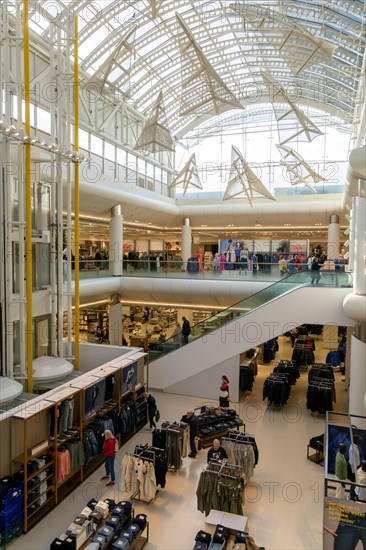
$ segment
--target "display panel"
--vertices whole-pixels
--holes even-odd
[[[92,415],[97,411],[104,405],[105,401],[106,382],[105,379],[102,379],[95,384],[84,389],[83,402],[83,416],[84,420],[85,420]]]
[[[122,369],[122,394],[123,394],[132,389],[137,385],[137,370],[138,364],[137,362],[133,362],[127,366]]]

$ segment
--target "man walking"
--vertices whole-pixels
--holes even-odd
[[[183,345],[188,344],[188,340],[189,336],[191,333],[191,329],[189,321],[183,315],[182,320],[183,321],[182,328],[182,341]]]

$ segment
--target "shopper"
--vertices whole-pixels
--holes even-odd
[[[148,412],[149,424],[150,424],[148,429],[147,427],[147,430],[152,431],[156,426],[154,419],[156,415],[157,409],[156,400],[153,395],[149,393],[145,393],[145,399],[147,404]]]
[[[174,344],[176,344],[177,347],[180,347],[181,342],[182,338],[182,328],[179,322],[177,322],[176,326],[173,332],[172,336]]]
[[[103,453],[105,457],[105,466],[106,474],[100,479],[102,480],[111,479],[105,486],[113,486],[115,483],[115,475],[114,466],[116,451],[116,440],[111,431],[107,429],[104,432],[104,437],[105,439],[103,449]]]
[[[288,271],[288,265],[287,261],[284,256],[280,256],[279,263],[279,268],[281,277],[282,276],[286,275]]]
[[[228,457],[226,451],[222,446],[221,448],[221,444],[219,439],[214,439],[213,441],[213,445],[209,450],[207,454],[207,463],[211,462],[209,461],[222,462],[225,458],[227,461]]]
[[[347,479],[347,465],[345,457],[346,449],[346,445],[342,443],[339,445],[339,449],[336,455],[335,468],[335,475],[337,479],[342,481]],[[345,484],[337,482],[336,492],[335,497],[341,499],[345,499]]]
[[[191,333],[191,329],[189,321],[183,315],[182,320],[183,321],[182,328],[182,332],[181,330],[182,336],[182,343],[183,345],[188,344],[188,340],[189,336]]]
[[[312,285],[315,281],[316,286],[319,282],[321,277],[319,270],[320,270],[322,266],[321,266],[317,257],[314,257],[311,266],[311,274],[310,272],[311,278],[311,283]]]
[[[220,407],[229,407],[229,380],[227,376],[223,375],[221,381],[220,390],[219,403]]]
[[[190,445],[191,452],[188,456],[192,458],[196,457],[197,452],[195,439],[199,436],[199,422],[198,417],[194,413],[190,408],[182,418],[181,421],[187,423],[189,427],[189,431]]]

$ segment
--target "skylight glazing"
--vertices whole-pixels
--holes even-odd
[[[115,52],[124,36],[133,30],[124,46],[116,54],[116,65],[107,77],[105,87],[128,92],[128,102],[141,112],[147,115],[160,90],[164,93],[167,115],[172,133],[179,138],[210,115],[199,111],[201,88],[199,79],[195,80],[185,100],[192,103],[192,110],[186,108],[183,117],[180,108],[184,88],[181,83],[189,76],[189,67],[182,62],[177,13],[183,18],[195,43],[207,60],[206,79],[212,68],[243,107],[268,101],[268,95],[261,78],[261,71],[265,71],[285,87],[295,86],[302,92],[298,102],[306,103],[339,117],[348,123],[352,121],[365,52],[366,36],[366,13],[364,0],[333,0],[313,2],[298,0],[285,3],[281,0],[246,1],[222,0],[213,1],[175,0],[154,1],[148,0],[55,0],[48,2],[32,0],[30,23],[32,30],[47,37],[49,23],[55,21],[62,26],[70,25],[74,13],[79,16],[79,43],[80,77],[86,81],[96,73],[104,61]],[[15,0],[8,0],[9,11],[16,9]]]

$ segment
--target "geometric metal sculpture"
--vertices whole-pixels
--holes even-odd
[[[134,150],[142,150],[154,153],[167,150],[171,151],[175,150],[174,142],[169,129],[163,99],[163,94],[161,90],[153,106],[151,115],[145,124],[138,140],[134,147]]]
[[[191,114],[202,115],[206,114],[217,115],[231,109],[243,109],[242,105],[215,70],[202,51],[182,17],[176,13],[179,31],[179,41],[181,57],[182,89],[180,112],[180,116],[190,115]]]
[[[284,159],[285,160],[280,163],[286,167],[290,175],[291,185],[303,184],[314,192],[316,193],[317,191],[313,184],[321,181],[325,181],[325,178],[313,170],[303,158],[302,156],[288,146],[283,146],[277,145],[277,147]]]
[[[275,200],[275,199],[258,177],[254,173],[247,162],[246,162],[241,153],[235,146],[232,146],[231,163],[231,167],[228,184],[224,194],[223,200],[227,200],[236,196],[244,195],[248,200],[251,207],[253,207],[253,199],[265,197],[271,200]]]
[[[282,85],[267,73],[261,72],[262,78],[269,91],[269,99],[272,105],[277,122],[280,141],[280,146],[295,140],[306,141],[310,142],[315,138],[323,133],[293,102],[289,97]],[[295,118],[296,125],[293,124]]]
[[[117,45],[112,53],[89,78],[85,85],[85,90],[91,89],[101,95],[103,94],[106,82],[110,74],[117,68],[127,76],[130,71],[121,65],[118,59],[120,53],[123,48],[127,50],[132,55],[134,48],[128,41],[132,36],[132,41],[134,40],[134,36],[138,25],[133,25],[131,28]]]
[[[169,188],[175,187],[179,185],[183,185],[183,196],[186,192],[188,187],[195,187],[202,190],[203,188],[199,176],[196,162],[196,158],[195,153],[193,153],[178,175],[174,179],[169,185]]]
[[[332,60],[334,50],[338,46],[325,39],[320,39],[284,15],[281,5],[278,11],[274,9],[268,9],[263,6],[256,3],[248,4],[249,3],[234,2],[229,7],[243,19],[248,31],[250,31],[250,27],[261,33],[264,38],[276,51],[283,59],[292,72],[297,75],[306,67]]]

